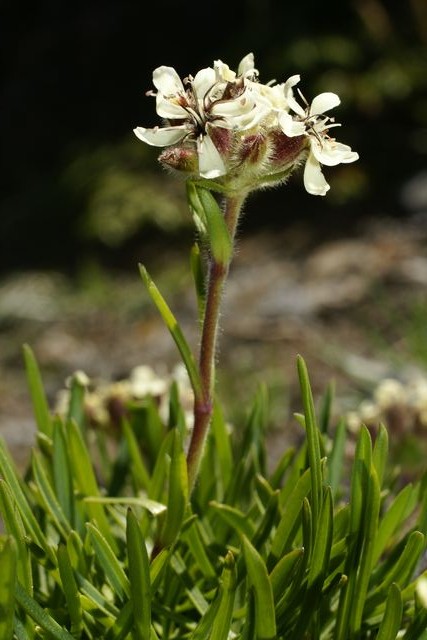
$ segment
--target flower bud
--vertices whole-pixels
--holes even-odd
[[[277,167],[278,170],[282,170],[293,164],[296,164],[301,158],[308,146],[307,138],[304,136],[289,137],[280,130],[276,129],[270,133],[271,149],[269,159],[271,164]]]
[[[174,146],[166,149],[159,155],[158,160],[161,164],[171,169],[181,172],[189,173],[190,174],[197,173],[198,169],[198,159],[196,147]]]
[[[238,153],[239,164],[243,164],[247,163],[252,165],[261,163],[265,156],[267,149],[266,138],[265,133],[259,132],[254,134],[243,137],[239,146]]]

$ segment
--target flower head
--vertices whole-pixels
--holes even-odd
[[[317,96],[310,105],[303,99],[306,104],[302,107],[294,97],[293,88],[301,78],[296,74],[280,85],[274,81],[262,85],[255,64],[252,52],[241,60],[236,73],[222,60],[216,60],[212,66],[182,80],[173,67],[161,66],[154,70],[153,81],[156,90],[147,93],[155,97],[157,114],[163,119],[162,125],[153,128],[135,127],[134,132],[139,139],[151,145],[166,148],[160,155],[159,160],[162,164],[185,173],[193,178],[213,179],[221,183],[221,189],[239,192],[249,192],[259,188],[284,182],[301,161],[305,161],[304,182],[308,193],[324,196],[329,188],[321,170],[321,166],[355,161],[359,156],[347,146],[338,142],[328,134],[331,128],[338,126],[331,117],[323,114],[341,102],[335,93],[323,93]]]
[[[321,165],[333,166],[342,163],[350,163],[358,159],[358,154],[352,151],[349,146],[338,142],[329,135],[329,130],[334,127],[340,126],[332,117],[323,115],[325,112],[339,105],[340,100],[337,94],[329,92],[322,93],[315,97],[310,106],[300,93],[301,97],[305,104],[304,108],[294,99],[293,88],[300,80],[300,76],[296,75],[288,79],[284,86],[285,98],[290,109],[295,114],[285,111],[281,111],[278,116],[279,123],[284,133],[289,137],[305,135],[309,140],[310,150],[305,164],[304,177],[304,183],[307,191],[314,195],[325,195],[330,188],[323,175]]]
[[[133,132],[142,140],[148,144],[161,147],[187,143],[196,144],[199,175],[207,179],[220,177],[227,173],[223,149],[219,148],[223,140],[228,138],[227,131],[236,129],[244,131],[253,127],[263,117],[266,107],[257,103],[254,94],[246,82],[246,78],[255,78],[257,73],[253,66],[253,57],[250,55],[242,60],[237,74],[231,71],[228,66],[218,60],[214,64],[214,68],[209,67],[201,70],[194,77],[188,76],[183,82],[172,67],[161,66],[154,70],[153,81],[158,93],[148,92],[156,97],[156,109],[159,116],[165,119],[166,126],[150,128],[136,127]]]

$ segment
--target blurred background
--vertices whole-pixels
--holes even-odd
[[[1,270],[54,266],[69,270],[79,267],[83,259],[106,256],[108,266],[117,263],[134,268],[128,254],[155,230],[175,232],[189,221],[182,199],[182,186],[166,180],[155,163],[156,151],[137,143],[131,130],[138,125],[153,126],[158,123],[152,99],[145,97],[145,91],[152,88],[151,71],[160,64],[174,66],[183,77],[221,58],[234,68],[245,54],[252,50],[263,81],[282,81],[294,73],[301,73],[301,90],[309,98],[324,90],[338,92],[343,102],[334,114],[344,125],[338,137],[359,151],[361,162],[329,171],[332,188],[328,199],[308,198],[301,188],[300,177],[287,189],[286,198],[281,190],[258,196],[248,209],[247,223],[256,226],[263,211],[262,224],[283,224],[295,218],[347,227],[364,215],[409,215],[418,205],[416,193],[407,195],[408,184],[418,177],[425,180],[427,144],[427,9],[425,1],[335,0],[287,4],[278,0],[231,2],[219,1],[200,12],[197,3],[149,3],[133,0],[40,1],[34,2],[3,0],[1,26],[3,70],[1,105],[1,131],[3,162],[0,213]],[[165,193],[165,181],[172,193]]]
[[[315,388],[322,389],[330,377],[350,376],[358,392],[367,393],[382,375],[402,376],[403,363],[423,372],[427,361],[427,265],[425,255],[427,216],[427,10],[426,0],[337,0],[288,3],[277,0],[201,3],[150,3],[133,0],[1,1],[0,40],[3,64],[0,109],[2,167],[0,201],[0,360],[2,369],[0,427],[12,434],[27,414],[20,347],[30,341],[42,364],[51,396],[75,368],[85,368],[92,376],[119,377],[142,360],[160,368],[175,359],[170,342],[148,303],[137,274],[137,263],[142,260],[158,276],[165,292],[174,297],[191,339],[197,340],[186,256],[194,236],[181,182],[165,173],[156,163],[157,151],[137,141],[131,129],[158,124],[153,101],[144,95],[152,86],[152,70],[162,64],[173,66],[183,78],[219,58],[235,69],[242,57],[252,50],[262,82],[301,74],[300,89],[309,100],[322,91],[337,91],[343,102],[334,114],[343,125],[337,137],[360,153],[359,162],[324,170],[332,188],[324,199],[306,194],[299,173],[286,186],[251,196],[240,229],[241,243],[229,290],[229,310],[224,315],[223,360],[229,371],[262,369],[269,384],[292,387],[295,353],[300,349],[312,365]],[[239,386],[223,373],[223,387],[239,397]]]

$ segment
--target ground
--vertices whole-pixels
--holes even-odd
[[[329,382],[335,384],[334,416],[343,415],[371,397],[376,384],[385,378],[394,378],[402,383],[427,377],[427,222],[421,216],[405,220],[376,219],[365,220],[356,231],[333,238],[319,237],[306,226],[292,225],[280,232],[241,234],[226,290],[222,317],[217,372],[219,389],[232,422],[239,423],[259,383],[267,384],[271,400],[271,424],[268,437],[271,458],[275,459],[285,445],[302,436],[292,413],[301,410],[295,355],[301,354],[307,362],[317,405]],[[34,436],[34,426],[22,357],[22,344],[29,343],[39,361],[51,406],[68,377],[76,370],[84,370],[94,381],[124,379],[135,366],[146,364],[164,376],[178,363],[175,346],[148,298],[135,263],[135,272],[111,271],[97,267],[87,268],[77,281],[55,272],[30,272],[10,274],[0,281],[0,433],[5,437],[19,465],[25,465]],[[188,271],[188,248],[175,247],[146,265],[168,300],[193,347],[197,348],[198,334],[197,312]]]

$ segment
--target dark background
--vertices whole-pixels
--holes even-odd
[[[291,180],[284,198],[283,187],[251,197],[244,224],[254,231],[261,224],[272,228],[300,220],[317,227],[319,234],[347,232],[365,216],[407,216],[423,214],[427,145],[427,4],[422,0],[392,2],[384,0],[335,0],[324,2],[287,2],[275,0],[203,3],[138,2],[134,0],[38,1],[2,1],[0,42],[3,66],[0,108],[2,168],[0,206],[0,273],[28,269],[61,269],[73,274],[87,259],[133,271],[140,247],[185,235],[190,229],[180,182],[167,176],[156,164],[157,151],[144,146],[132,134],[133,127],[158,125],[153,100],[146,97],[154,67],[163,64],[174,66],[183,78],[219,58],[235,68],[242,57],[252,50],[262,82],[283,81],[292,74],[301,73],[301,89],[309,99],[321,91],[337,91],[343,102],[333,115],[344,125],[336,137],[360,152],[359,162],[325,171],[332,188],[324,199],[305,194],[301,174]]]

